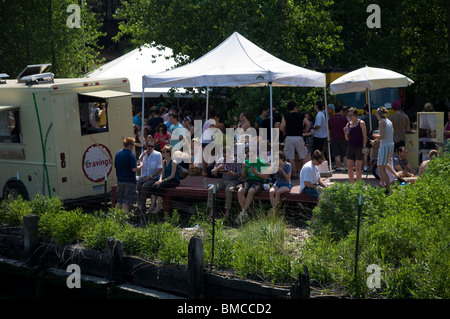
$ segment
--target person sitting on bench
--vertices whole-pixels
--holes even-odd
[[[249,148],[249,155],[242,165],[242,179],[246,180],[242,185],[238,192],[238,198],[240,206],[242,210],[238,219],[242,219],[247,217],[247,211],[250,205],[253,201],[254,196],[263,188],[263,183],[266,181],[270,174],[262,174],[262,169],[269,166],[262,158],[256,156],[257,148]],[[247,197],[244,196],[247,194]]]
[[[217,182],[215,184],[216,188],[216,192],[221,189],[225,189],[226,198],[225,199],[225,219],[229,218],[232,202],[233,192],[240,179],[242,170],[242,164],[237,163],[237,159],[234,155],[230,160],[230,155],[227,147],[223,147],[223,157],[220,158],[215,166],[211,171],[213,175],[217,175],[219,172],[222,174],[222,178]],[[207,206],[211,211],[211,218],[213,213],[212,209],[213,186],[211,186],[208,191],[208,197]]]

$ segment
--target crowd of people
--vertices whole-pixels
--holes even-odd
[[[326,107],[319,101],[314,104],[315,118],[310,113],[301,112],[294,101],[288,101],[286,114],[282,115],[273,107],[273,121],[270,121],[270,108],[262,107],[259,115],[252,119],[251,113],[243,112],[239,114],[239,122],[235,127],[245,131],[251,128],[270,128],[270,123],[281,132],[278,137],[283,149],[278,155],[276,171],[267,170],[272,164],[269,148],[266,152],[257,151],[262,142],[271,145],[270,129],[266,137],[268,141],[261,141],[261,136],[246,139],[245,154],[236,154],[236,148],[231,148],[228,144],[217,149],[213,143],[215,136],[206,134],[210,128],[225,131],[224,123],[214,109],[210,110],[206,121],[198,112],[195,116],[176,107],[169,108],[152,106],[148,118],[144,119],[138,110],[133,118],[135,136],[125,138],[123,149],[117,152],[114,163],[118,180],[116,196],[118,207],[128,211],[131,204],[137,203],[140,208],[150,214],[158,214],[161,209],[164,189],[180,185],[180,166],[189,169],[190,174],[217,177],[216,181],[208,190],[207,208],[212,211],[213,190],[225,189],[225,218],[229,218],[232,205],[232,193],[236,190],[241,211],[238,218],[245,219],[256,194],[263,190],[268,191],[271,205],[275,210],[279,205],[282,195],[292,190],[292,180],[299,178],[300,193],[318,197],[322,188],[327,187],[321,178],[318,167],[325,161],[329,140],[331,153],[336,171],[347,171],[349,182],[353,183],[362,179],[362,172],[366,170],[371,157],[376,155],[373,149],[377,148],[378,167],[381,185],[388,193],[393,180],[413,176],[417,174],[407,161],[407,149],[405,145],[405,133],[411,129],[408,116],[404,114],[398,101],[392,103],[393,114],[389,115],[385,107],[378,108],[375,115],[369,113],[368,105],[364,106],[364,114],[360,115],[356,108],[330,104]],[[194,120],[202,120],[202,136],[191,140],[191,154],[185,154],[180,146],[186,142],[186,136],[194,136]],[[195,156],[194,151],[201,151],[201,161],[192,161]],[[208,150],[213,158],[209,160],[202,152]],[[151,206],[146,210],[146,200],[151,197]],[[189,160],[181,163],[177,159],[184,157]],[[420,173],[427,167],[424,163]]]

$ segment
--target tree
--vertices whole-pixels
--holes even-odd
[[[236,31],[268,52],[290,63],[311,69],[318,69],[324,66],[327,60],[343,47],[338,35],[340,28],[332,21],[329,11],[332,1],[326,0],[307,1],[291,0],[270,0],[266,1],[250,0],[232,0],[228,1],[210,0],[176,0],[172,1],[156,0],[129,0],[123,2],[123,7],[115,16],[121,20],[116,40],[126,38],[136,46],[152,42],[172,48],[174,55],[183,55],[189,57],[185,60],[179,59],[180,64],[186,63],[201,57],[219,44]],[[234,95],[234,99],[227,100],[253,111],[255,116],[259,114],[259,107],[266,101],[264,89],[256,90],[257,94],[247,94],[248,89],[239,89],[243,94],[236,94],[237,89],[228,89],[229,96]],[[274,99],[276,105],[292,96],[296,91],[299,100],[306,96],[293,89],[277,89]],[[313,99],[309,105],[312,109]],[[226,105],[230,108],[235,105]]]
[[[72,12],[67,12],[67,7],[74,1],[66,0],[35,0],[31,1],[23,0],[15,1],[0,1],[0,19],[4,27],[0,31],[0,64],[2,68],[0,71],[8,73],[12,77],[16,76],[27,64],[52,63],[52,72],[58,77],[78,77],[95,65],[98,52],[97,40],[103,34],[98,31],[101,25],[97,15],[93,13],[89,3],[85,2],[81,7],[80,17],[82,22],[80,28],[68,27],[67,20]]]
[[[449,54],[449,32],[450,2],[443,0],[430,1],[422,0],[414,0],[396,1],[382,0],[376,1],[381,11],[381,28],[368,28],[366,20],[370,14],[366,12],[367,7],[374,1],[368,0],[339,0],[332,8],[332,15],[335,23],[342,26],[341,37],[345,45],[345,50],[338,52],[333,57],[334,66],[344,69],[352,70],[367,65],[391,69],[406,75],[416,82],[408,90],[422,100],[429,100],[436,103],[443,101],[449,96],[450,79],[448,71],[450,65]]]

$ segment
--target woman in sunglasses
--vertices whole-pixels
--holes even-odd
[[[151,196],[151,206],[147,212],[149,213],[156,214],[160,211],[163,199],[164,191],[166,188],[175,187],[180,184],[180,180],[177,163],[172,157],[172,145],[165,145],[161,152],[163,159],[162,172],[159,180],[155,182],[152,186],[150,190]]]

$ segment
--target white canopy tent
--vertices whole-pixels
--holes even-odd
[[[406,87],[414,83],[412,80],[405,76],[396,72],[390,70],[365,66],[365,67],[350,72],[338,78],[330,84],[330,90],[332,94],[339,94],[356,92],[367,91],[368,97],[369,113],[371,113],[370,95],[370,91],[385,88]],[[372,121],[369,121],[370,125],[370,132],[372,129]]]
[[[173,52],[170,48],[146,44],[127,53],[103,65],[97,69],[85,75],[87,78],[108,78],[125,77],[129,79],[130,83],[130,91],[135,96],[141,96],[142,92],[142,76],[148,74],[161,72],[172,69],[177,64],[173,56]],[[145,97],[158,97],[161,95],[166,96],[171,87],[148,88],[145,89]],[[176,91],[174,96],[182,96],[186,91],[181,88]]]
[[[149,87],[155,88],[162,87],[207,87],[207,113],[208,111],[208,87],[257,87],[270,85],[270,109],[271,127],[273,127],[272,100],[272,86],[313,87],[324,87],[325,103],[326,106],[326,74],[299,67],[283,61],[261,49],[238,33],[235,32],[215,48],[200,58],[189,64],[164,72],[156,73],[143,76],[142,85],[142,90]]]

